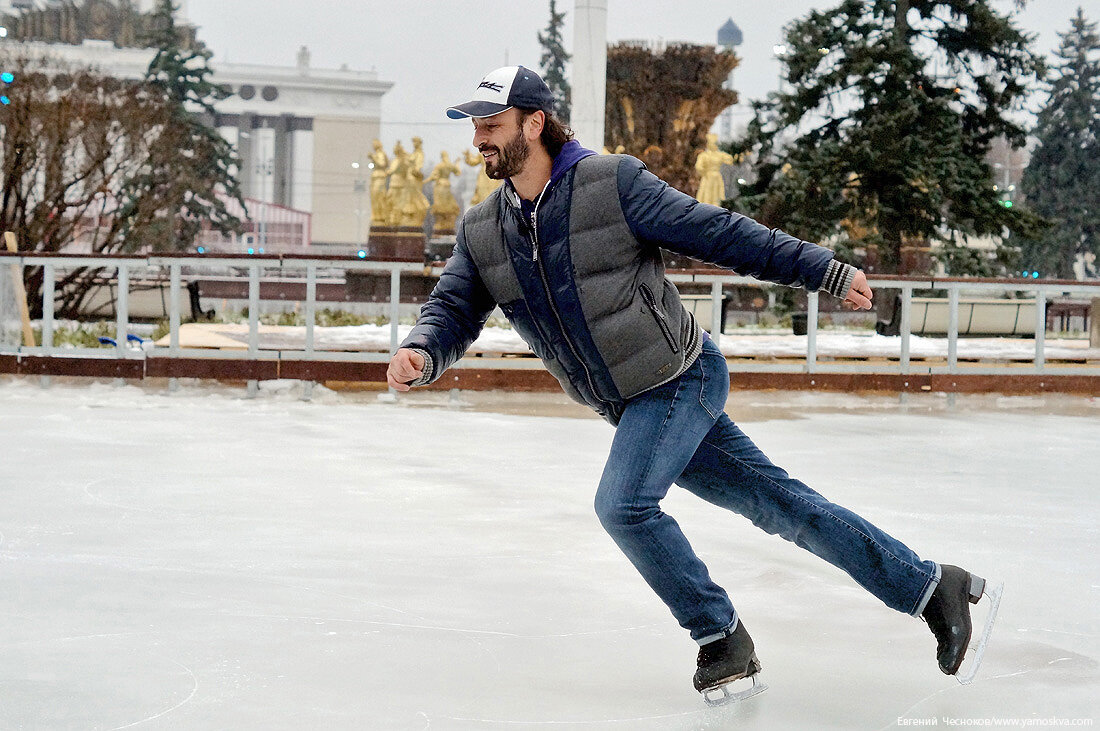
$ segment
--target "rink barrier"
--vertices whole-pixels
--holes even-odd
[[[434,272],[420,263],[368,260],[342,256],[267,255],[74,255],[0,252],[0,259],[25,267],[43,267],[41,346],[0,346],[0,374],[125,378],[203,378],[247,382],[252,390],[258,381],[279,378],[328,382],[373,383],[384,387],[386,362],[398,346],[401,274]],[[1068,392],[1100,394],[1100,363],[1046,364],[1046,301],[1072,293],[1100,299],[1100,283],[1057,280],[905,277],[874,275],[869,281],[872,287],[900,290],[900,345],[898,356],[859,362],[820,360],[817,351],[819,293],[807,292],[807,331],[805,357],[794,362],[729,362],[732,383],[739,388],[817,388],[838,390]],[[314,345],[318,274],[327,270],[389,273],[390,352],[352,352],[317,350]],[[1029,363],[960,363],[958,355],[960,293],[991,293],[1016,292],[1034,296],[1034,355]],[[198,278],[213,269],[236,270],[247,276],[249,314],[247,348],[236,351],[181,347],[178,339],[181,320],[180,295],[185,279]],[[54,345],[54,294],[59,270],[95,266],[114,271],[117,291],[114,349],[61,349]],[[305,322],[305,344],[302,350],[262,350],[259,346],[260,281],[263,274],[305,271],[305,300],[301,300]],[[469,389],[556,390],[559,386],[534,358],[487,358],[466,356],[433,387]],[[134,273],[150,273],[169,278],[169,345],[139,351],[128,346],[130,284]],[[911,354],[913,292],[936,289],[948,293],[947,355],[943,362],[914,364]],[[759,284],[758,280],[708,269],[681,269],[668,272],[674,283],[710,284],[712,322],[702,323],[720,343],[722,286]]]

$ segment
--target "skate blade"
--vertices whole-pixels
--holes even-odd
[[[969,663],[965,669],[961,668],[954,676],[960,684],[967,685],[973,681],[981,665],[989,638],[990,638],[1003,594],[1004,586],[1002,581],[992,588],[988,583],[981,587],[982,592],[979,597],[984,596],[988,598],[990,603],[983,630],[976,642],[971,644],[968,654],[970,658]]]
[[[740,702],[759,694],[768,689],[767,685],[759,680],[759,675],[755,674],[747,678],[743,678],[701,691],[704,700],[707,705],[713,707]],[[745,680],[751,680],[752,686],[735,692],[729,689],[736,684],[741,683]]]

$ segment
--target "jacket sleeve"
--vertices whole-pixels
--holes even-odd
[[[716,206],[702,203],[672,187],[648,171],[640,161],[624,156],[618,170],[618,190],[624,214],[634,236],[642,243],[656,246],[767,281],[816,291],[821,287],[833,255],[831,250],[796,238],[776,229],[770,229],[747,217]]]
[[[424,376],[411,384],[417,386],[432,382],[457,361],[477,338],[496,304],[480,276],[465,241],[464,230],[460,224],[454,250],[427,301],[421,308],[416,324],[400,346],[420,351],[427,359]]]

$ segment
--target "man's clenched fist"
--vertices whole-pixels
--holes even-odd
[[[397,351],[391,360],[387,372],[387,382],[390,387],[401,392],[406,392],[410,390],[409,383],[414,381],[422,375],[425,362],[422,355],[410,349],[402,348]]]
[[[871,289],[868,284],[866,276],[863,271],[858,271],[844,301],[852,310],[862,310],[871,308],[873,295]]]

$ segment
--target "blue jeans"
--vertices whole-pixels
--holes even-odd
[[[919,616],[940,578],[939,565],[920,559],[913,551],[856,514],[828,500],[772,463],[723,411],[729,388],[729,374],[724,356],[708,339],[699,358],[682,376],[626,402],[595,499],[596,512],[605,529],[694,640],[703,644],[733,631],[738,617],[726,592],[712,580],[704,563],[697,557],[676,521],[658,506],[674,482],[706,500],[747,517],[766,532],[779,535],[847,572],[854,580],[893,609]]]

